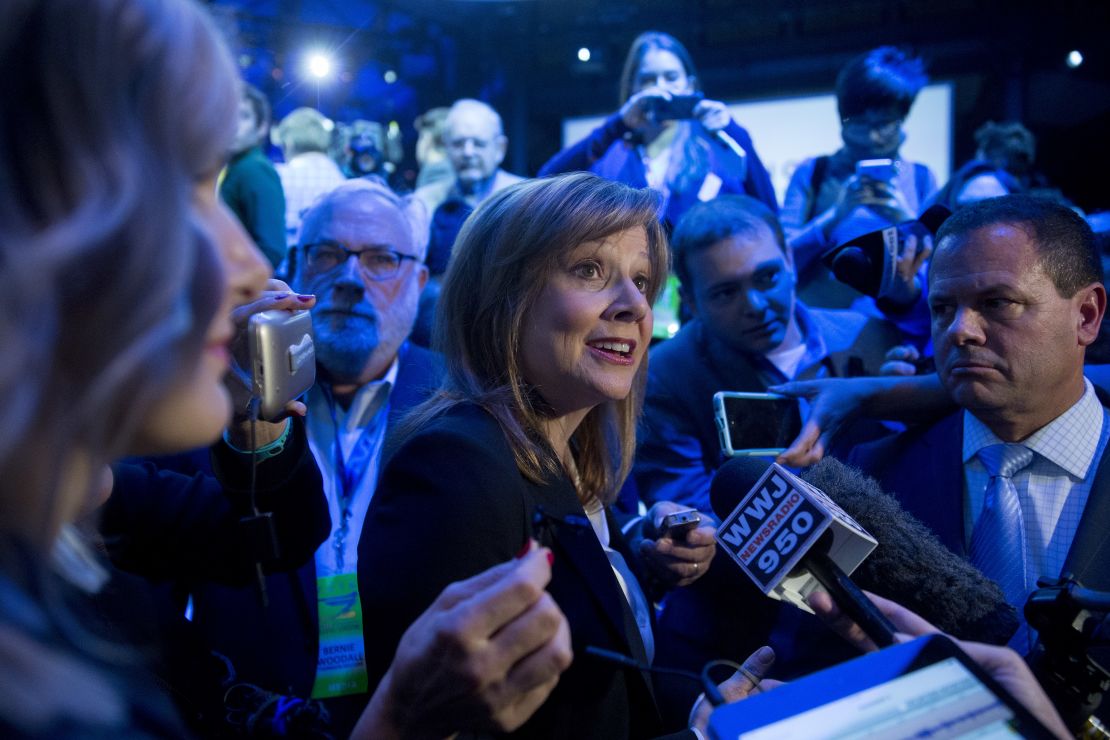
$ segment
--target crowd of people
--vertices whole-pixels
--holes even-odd
[[[1102,462],[1110,432],[1110,373],[1085,362],[1107,308],[1101,260],[1090,224],[1034,171],[1032,135],[1018,124],[986,124],[976,137],[980,152],[941,189],[926,166],[901,160],[902,124],[927,78],[921,60],[886,46],[849,61],[835,82],[844,148],[798,166],[781,207],[751,137],[721,102],[705,97],[689,51],[668,33],[646,32],[632,42],[620,81],[619,108],[585,139],[554,155],[533,179],[503,171],[507,142],[497,111],[469,98],[420,117],[422,173],[415,193],[397,194],[385,178],[397,142],[378,123],[354,122],[337,148],[333,123],[311,108],[296,109],[270,130],[270,101],[242,80],[211,20],[194,0],[19,0],[0,7],[0,60],[26,71],[0,82],[0,275],[11,299],[0,328],[7,350],[0,460],[0,727],[5,737],[445,737],[704,738],[714,703],[735,702],[877,646],[822,593],[810,597],[814,616],[767,598],[717,550],[710,487],[724,462],[712,401],[717,391],[774,392],[797,398],[802,432],[776,459],[797,469],[836,456],[870,474],[949,549],[996,582],[1020,623],[1005,647],[952,638],[1058,738],[1093,720],[1041,684],[1026,663],[1046,650],[1020,611],[1040,579],[1062,576],[1110,592],[1110,489]],[[274,418],[257,418],[245,335],[254,314],[311,311],[317,382]],[[833,247],[917,218],[934,202],[953,212],[934,233],[905,232],[881,296],[840,283],[823,259]],[[721,657],[743,665],[715,686],[652,674],[652,666],[696,670]],[[873,602],[908,640],[937,628],[879,593]],[[652,329],[669,286],[681,302],[682,328],[662,341]],[[663,522],[691,509],[701,520],[681,530]],[[857,165],[884,158],[889,178]],[[266,154],[268,139],[282,150],[277,165]]]

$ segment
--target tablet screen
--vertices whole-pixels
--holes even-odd
[[[739,735],[744,740],[784,740],[798,738],[867,738],[875,740],[894,740],[902,738],[958,738],[973,737],[981,740],[1023,737],[1013,728],[1014,713],[955,658],[948,658],[890,681],[752,731]]]
[[[932,635],[857,658],[739,702],[717,708],[711,716],[709,727],[711,738],[735,740],[856,739],[881,740],[971,738],[978,740],[1052,737],[1044,727],[958,647],[944,636]]]

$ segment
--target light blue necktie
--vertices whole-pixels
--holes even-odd
[[[998,444],[982,448],[977,454],[990,476],[984,499],[983,508],[974,529],[971,544],[971,560],[985,575],[998,583],[1010,604],[1016,606],[1022,625],[1009,644],[1023,654],[1027,652],[1029,636],[1023,614],[1024,605],[1028,595],[1027,552],[1023,516],[1017,491],[1011,477],[1027,466],[1033,459],[1033,451],[1021,444]]]

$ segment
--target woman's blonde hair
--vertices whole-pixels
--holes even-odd
[[[0,10],[0,122],[0,284],[7,300],[0,318],[0,343],[6,354],[0,372],[0,532],[41,552],[50,546],[60,518],[75,502],[59,500],[67,482],[87,476],[95,480],[100,465],[129,451],[144,419],[165,391],[195,370],[209,324],[223,294],[223,277],[212,238],[192,210],[196,186],[219,170],[233,139],[239,93],[236,69],[206,14],[191,0],[8,0]]]
[[[517,466],[526,477],[539,483],[558,473],[562,466],[541,434],[543,403],[522,373],[521,340],[526,318],[549,278],[569,252],[583,243],[600,240],[630,229],[644,229],[651,268],[647,300],[652,303],[666,277],[668,265],[666,238],[659,221],[660,196],[649,189],[639,190],[589,174],[577,173],[519,183],[491,195],[466,221],[456,241],[437,307],[436,347],[446,356],[448,377],[439,393],[412,415],[408,429],[413,429],[459,402],[475,402],[498,420],[512,449]],[[602,404],[591,410],[570,440],[581,481],[580,496],[610,503],[628,474],[635,448],[635,430],[646,380],[646,359],[628,398]]]

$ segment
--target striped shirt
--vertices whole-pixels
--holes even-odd
[[[1102,407],[1089,380],[1084,379],[1085,391],[1080,400],[1068,410],[1021,442],[1035,453],[1031,463],[1012,477],[1024,518],[1027,549],[1027,591],[1032,592],[1039,576],[1055,577],[1060,574],[1075,535],[1110,433],[1106,409]],[[966,489],[965,504],[965,531],[968,544],[982,509],[989,475],[976,454],[982,448],[1003,442],[970,412],[964,411],[963,459]]]

